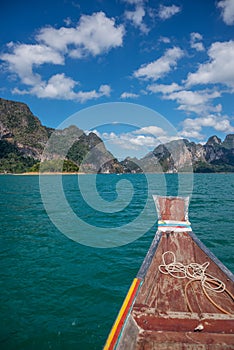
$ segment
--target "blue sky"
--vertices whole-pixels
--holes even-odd
[[[108,103],[103,124],[109,124],[106,129],[102,126],[98,127],[95,113],[92,114],[93,127],[85,121],[88,115],[79,113],[80,126],[85,129],[93,128],[106,140],[113,144],[117,143],[122,150],[119,154],[135,149],[130,155],[138,154],[140,148],[151,150],[157,138],[165,141],[171,139],[162,125],[163,116],[175,129],[175,137],[183,137],[198,142],[205,142],[208,136],[215,134],[223,139],[226,134],[234,132],[233,122],[234,114],[233,105],[234,83],[234,0],[109,0],[59,0],[55,1],[3,0],[1,4],[0,22],[1,36],[0,64],[1,70],[0,97],[27,103],[34,114],[38,116],[44,125],[56,127],[73,114],[98,104]],[[123,123],[135,125],[134,114],[120,117],[118,121],[122,125],[117,129],[115,121],[108,117],[108,106],[115,102],[136,104],[155,110],[162,118],[152,118],[142,114],[141,132],[136,133],[133,128],[123,128]],[[111,131],[111,123],[116,126]]]

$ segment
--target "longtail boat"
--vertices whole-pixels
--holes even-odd
[[[192,230],[188,218],[188,211],[189,197],[166,197],[154,196],[155,203],[158,213],[158,229],[149,250],[137,275],[133,281],[106,342],[103,350],[164,350],[168,349],[177,350],[221,350],[234,349],[234,276],[197,237]]]

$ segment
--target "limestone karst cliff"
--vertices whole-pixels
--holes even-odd
[[[0,98],[0,173],[19,173],[32,170],[39,171],[40,162],[43,162],[45,170],[52,171],[60,170],[67,171],[79,171],[90,173],[123,173],[164,172],[168,173],[185,172],[234,172],[234,134],[229,134],[223,141],[216,136],[210,137],[206,143],[202,145],[183,139],[176,140],[163,144],[157,145],[154,150],[150,152],[140,159],[127,157],[124,161],[118,161],[106,148],[102,140],[95,133],[91,132],[87,134],[76,126],[70,126],[63,130],[57,130],[43,126],[38,118],[32,113],[27,105],[23,103],[7,100]]]

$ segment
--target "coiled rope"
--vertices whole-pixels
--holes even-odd
[[[202,264],[195,263],[191,263],[187,265],[181,263],[176,261],[175,254],[171,251],[167,251],[163,253],[162,258],[163,263],[159,267],[159,271],[164,274],[168,274],[175,278],[182,279],[189,279],[185,287],[185,296],[188,307],[191,313],[193,312],[192,308],[187,296],[187,291],[189,286],[192,282],[199,281],[201,282],[202,289],[205,295],[210,302],[222,312],[229,315],[233,315],[229,312],[224,309],[219,305],[208,295],[207,290],[210,290],[214,292],[219,293],[226,292],[233,300],[234,296],[227,290],[224,282],[213,276],[207,273],[206,271],[210,263],[206,262]],[[172,262],[167,264],[166,261],[170,255]]]

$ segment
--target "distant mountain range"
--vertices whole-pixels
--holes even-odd
[[[216,136],[210,137],[206,144],[203,145],[190,142],[186,139],[176,140],[163,144],[158,145],[154,150],[140,159],[127,157],[124,161],[118,161],[106,148],[102,140],[94,133],[85,134],[82,130],[75,126],[71,126],[63,130],[55,130],[42,125],[39,119],[33,115],[29,108],[26,104],[18,102],[5,100],[0,98],[0,173],[20,173],[30,171],[38,171],[40,165],[40,170],[54,172],[59,171],[97,173],[131,173],[154,172],[164,172],[171,173],[191,171],[198,172],[234,172],[234,134],[228,134],[223,142]],[[50,137],[50,147],[46,146]]]
[[[176,140],[163,144],[158,145],[154,150],[139,160],[135,158],[126,158],[123,163],[126,172],[130,171],[141,172],[141,168],[146,172],[164,172],[168,173],[187,172],[193,171],[196,172],[234,172],[234,134],[228,134],[223,142],[216,136],[210,137],[206,144],[202,145],[191,142],[185,139]]]

